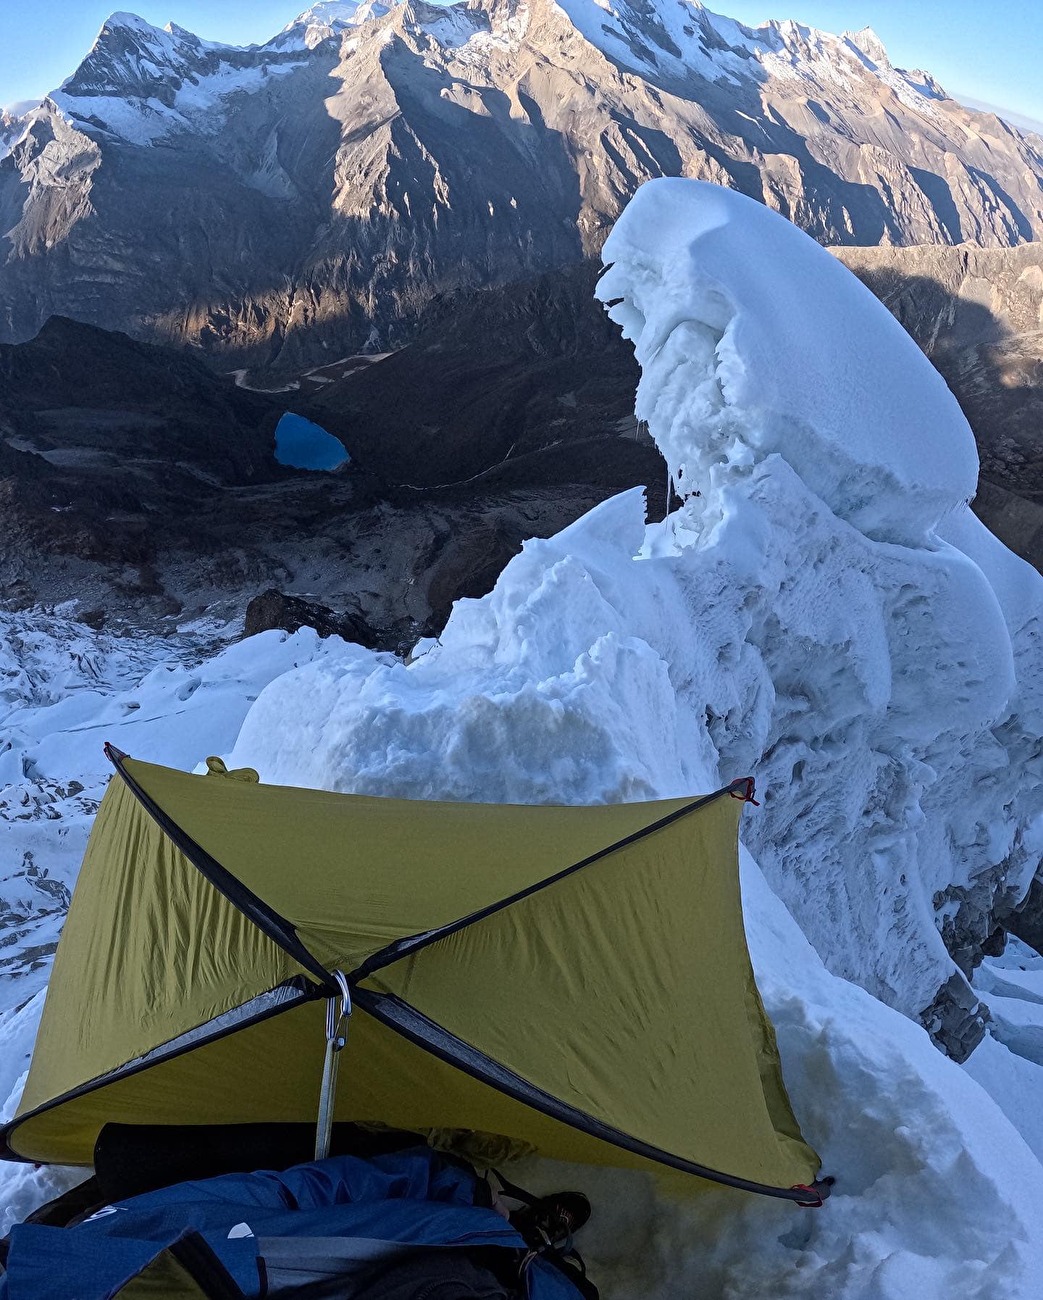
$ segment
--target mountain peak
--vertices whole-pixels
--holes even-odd
[[[133,14],[121,10],[107,18],[85,60],[49,99],[60,113],[79,130],[118,138],[145,147],[179,132],[210,132],[222,118],[224,101],[238,93],[261,87],[268,76],[279,76],[302,65],[302,52],[297,46],[284,50],[256,46],[238,47],[207,41],[172,22],[162,29]]]
[[[170,20],[163,29],[165,33],[176,38],[181,41],[186,41],[190,43],[202,44],[203,43],[197,35],[174,22]]]
[[[891,65],[885,46],[879,37],[869,25],[856,32],[843,32],[842,40],[879,67],[888,69]]]
[[[116,11],[109,15],[100,29],[99,37],[121,29],[139,32],[145,34],[160,32],[162,29],[156,27],[139,16],[127,11]]]
[[[169,70],[178,63],[177,54],[187,48],[197,55],[201,44],[195,36],[185,38],[157,27],[130,12],[118,11],[109,16],[101,28],[91,49],[72,75],[62,85],[59,95],[108,99],[130,95],[147,97],[162,90],[170,79]]]
[[[292,34],[303,34],[306,43],[311,46],[345,28],[360,25],[372,18],[384,17],[401,0],[319,0],[315,4],[301,13],[284,28],[282,35]]]

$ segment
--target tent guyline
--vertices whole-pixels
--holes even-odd
[[[322,1074],[316,1154],[327,1148],[334,1117],[409,1129],[493,1135],[562,1159],[669,1169],[806,1206],[819,1205],[830,1190],[791,1113],[771,1028],[757,994],[742,926],[736,858],[740,806],[755,799],[749,777],[700,798],[584,808],[445,803],[387,799],[261,785],[252,771],[228,773],[217,759],[201,777],[143,763],[106,745],[117,772],[99,811],[55,965],[36,1051],[19,1114],[0,1132],[0,1157],[86,1164],[104,1122],[300,1122]],[[219,1088],[226,1075],[252,1079],[243,1096],[226,1102]],[[346,1052],[351,1084],[339,1095],[336,1068]],[[132,1006],[142,983],[159,991],[149,1005]],[[310,1007],[326,1000],[325,1034]]]

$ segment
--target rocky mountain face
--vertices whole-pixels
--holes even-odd
[[[156,532],[192,537],[196,516],[192,501],[208,499],[235,485],[277,482],[286,476],[272,456],[273,434],[282,409],[269,400],[221,380],[198,360],[55,316],[31,343],[0,346],[0,596],[6,607],[79,598],[83,612],[134,606],[147,613],[151,597],[164,596],[155,576]],[[170,612],[173,603],[164,599],[158,606]]]
[[[0,428],[9,446],[41,457],[49,464],[87,469],[108,456],[131,479],[136,466],[160,463],[204,481],[226,484],[270,480],[280,472],[272,457],[273,432],[281,410],[265,397],[217,378],[199,359],[174,350],[159,348],[64,318],[52,317],[34,340],[21,346],[0,345]],[[74,427],[78,433],[74,451],[67,432]]]
[[[828,244],[1021,244],[1043,234],[1043,141],[957,104],[925,73],[898,71],[870,31],[835,37],[787,22],[751,29],[712,14],[694,0],[473,0],[451,6],[344,2],[318,4],[266,45],[243,50],[214,45],[175,27],[162,31],[128,14],[113,15],[76,73],[29,118],[27,130],[0,167],[0,338],[26,340],[56,312],[158,341],[198,347],[218,366],[298,367],[367,348],[381,350],[411,336],[423,305],[442,293],[519,279],[593,255],[634,188],[651,176],[680,173],[726,183],[764,200]]]
[[[9,113],[6,109],[0,108],[0,160],[6,156],[24,131],[26,123],[24,117]]]
[[[551,457],[563,431],[572,456],[585,441],[613,428],[640,438],[632,417],[636,371],[631,348],[610,325],[592,295],[596,270],[590,263],[531,282],[437,300],[424,314],[416,342],[376,364],[324,385],[302,409],[345,441],[358,461],[393,483],[429,484],[482,472],[511,473],[531,453]],[[889,307],[943,374],[975,429],[983,469],[974,509],[1010,548],[1043,570],[1043,254],[1035,244],[1009,250],[934,247],[832,249]]]
[[[440,296],[422,314],[414,343],[374,364],[321,387],[304,408],[312,419],[341,438],[356,462],[401,491],[428,491],[440,484],[518,481],[541,465],[540,475],[550,481],[569,481],[586,461],[581,478],[596,474],[602,482],[633,485],[631,448],[655,446],[638,428],[632,412],[639,373],[632,349],[593,297],[598,268],[590,262],[498,289]],[[665,467],[654,482],[665,482]]]
[[[300,621],[299,600],[310,601],[310,620],[352,628],[352,639],[396,649],[439,630],[454,599],[487,591],[526,536],[552,533],[607,496],[638,483],[647,485],[652,518],[665,511],[665,466],[632,416],[637,372],[632,353],[593,298],[596,266],[588,263],[502,288],[440,296],[423,313],[414,342],[394,354],[295,391],[266,395],[237,387],[192,357],[56,317],[31,343],[0,347],[0,603],[6,609],[74,601],[75,616],[117,627],[161,629],[205,613],[234,620],[253,597],[274,588],[288,598],[263,602],[265,619]],[[1018,386],[1005,385],[1004,357],[1029,357],[1041,334],[1032,330],[1034,248],[978,255],[967,249],[853,250],[843,253],[932,353],[975,422],[985,471],[975,508],[1008,545],[1043,567],[1037,447],[1022,408],[1038,408],[1039,371],[1028,368]],[[338,435],[351,454],[350,464],[332,474],[289,470],[274,462],[273,429],[287,405]],[[985,311],[981,290],[986,279],[999,295]],[[965,273],[981,256],[987,271],[980,279]]]

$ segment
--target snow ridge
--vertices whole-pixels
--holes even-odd
[[[384,18],[404,0],[318,0],[263,46],[238,48],[205,41],[173,23],[161,30],[133,14],[119,11],[108,19],[81,67],[49,98],[78,125],[99,128],[135,143],[149,145],[177,130],[202,129],[220,112],[223,98],[235,92],[260,90],[266,77],[291,70],[301,58],[352,29]],[[707,9],[696,0],[657,5],[616,0],[532,0],[565,17],[577,33],[610,58],[639,75],[687,81],[694,75],[707,80],[756,85],[770,78],[853,91],[859,79],[870,75],[894,91],[905,105],[931,117],[932,102],[946,96],[925,72],[908,74],[892,66],[878,37],[869,29],[838,37],[791,21],[767,23],[755,30]],[[530,19],[530,5],[519,0],[441,6],[413,6],[416,26],[446,50],[458,50],[465,61],[511,45],[524,36]]]
[[[270,77],[284,75],[306,65],[301,50],[228,46],[206,41],[171,23],[163,30],[132,14],[120,12],[109,17],[88,55],[76,70],[49,99],[78,129],[100,131],[146,147],[175,132],[192,131],[208,135],[220,128],[231,95],[261,90]]]

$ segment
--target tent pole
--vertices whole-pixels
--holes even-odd
[[[352,1005],[348,981],[342,971],[338,970],[331,973],[341,992],[327,999],[326,1022],[326,1047],[320,1093],[316,1131],[315,1160],[326,1159],[329,1154],[336,1099],[336,1092],[340,1053],[346,1044]]]

